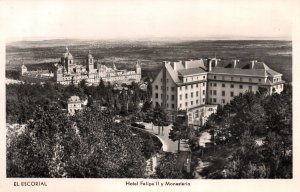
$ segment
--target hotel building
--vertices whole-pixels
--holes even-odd
[[[204,123],[210,114],[216,111],[218,105],[224,105],[230,102],[234,97],[247,91],[257,92],[260,87],[267,88],[269,95],[275,92],[280,93],[283,89],[284,82],[281,74],[269,68],[265,63],[254,61],[243,63],[239,63],[238,60],[223,62],[216,58],[211,58],[209,59],[204,59],[172,62],[164,61],[161,69],[152,83],[152,102],[154,106],[159,106],[171,112],[175,113],[179,110],[186,110],[188,115],[189,123],[192,124],[199,125]]]

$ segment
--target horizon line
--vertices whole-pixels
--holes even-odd
[[[16,38],[6,39],[6,43],[10,43],[23,42],[25,41],[30,42],[47,41],[56,40],[71,40],[92,41],[166,41],[164,42],[171,41],[220,41],[224,40],[231,41],[237,40],[235,41],[250,40],[261,40],[288,41],[292,41],[292,37],[282,36],[275,37],[261,36],[251,36],[247,37],[241,36],[230,37],[222,36],[211,36],[205,37],[201,36],[203,37],[151,37],[129,38],[124,37],[114,38],[78,38],[56,37],[51,38],[41,37],[20,38]]]

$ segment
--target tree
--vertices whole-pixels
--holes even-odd
[[[169,133],[169,138],[173,141],[178,141],[178,152],[180,152],[180,140],[183,139],[188,139],[189,135],[189,131],[190,133],[187,123],[187,118],[185,113],[183,110],[183,112],[175,117],[175,122],[174,120],[173,125],[171,131]]]
[[[28,123],[23,133],[11,140],[10,144],[7,150],[7,177],[69,177],[122,178],[143,177],[146,164],[143,149],[143,141],[140,137],[135,137],[130,127],[123,124],[115,124],[112,119],[113,114],[107,111],[105,112],[94,109],[89,110],[85,110],[72,117],[63,112],[56,106],[48,106],[50,107],[39,108],[34,114],[33,120]]]
[[[162,129],[162,133],[163,135],[164,127],[164,126],[168,124],[169,123],[167,118],[167,114],[165,110],[160,107],[155,107],[153,111],[153,124],[156,126],[158,126],[158,134],[160,134],[160,126]]]
[[[177,155],[172,153],[165,153],[161,158],[157,167],[156,168],[156,176],[161,179],[183,179],[184,177],[184,176],[181,170],[178,169],[177,162]]]

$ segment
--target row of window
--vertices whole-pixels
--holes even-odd
[[[217,87],[217,83],[210,83],[210,87]],[[230,84],[230,88],[235,88],[235,85],[234,84]],[[224,83],[223,82],[221,86],[224,88],[226,87],[226,84]],[[239,88],[242,89],[243,89],[243,85],[239,85]],[[252,90],[252,86],[249,86],[249,90]]]
[[[194,87],[194,85],[197,89],[200,85],[201,87],[201,84],[201,83],[197,84],[187,85],[179,87],[180,91],[182,91],[182,89],[188,90],[189,86],[192,90]],[[155,85],[155,90],[158,90],[159,89],[159,86],[157,85]],[[171,91],[175,91],[175,87],[172,86],[171,89]],[[166,90],[169,91],[169,87],[167,85]],[[161,89],[162,90],[163,90],[163,86],[160,87]],[[203,83],[202,84],[204,86],[205,86],[205,82]]]
[[[239,80],[241,82],[243,82],[245,79],[242,77],[240,77]],[[230,77],[230,80],[233,81],[234,81],[234,77]],[[250,79],[249,77],[248,81],[251,82],[253,82],[251,77]],[[218,76],[213,76],[213,80],[214,78],[216,81],[217,77]],[[222,76],[222,80],[225,80],[225,76]],[[261,80],[259,77],[258,82],[261,82]]]
[[[185,107],[193,107],[194,103],[194,101],[189,101],[191,102],[185,102]],[[199,104],[199,100],[197,99],[195,103],[197,106]],[[182,103],[179,103],[179,108],[182,108]],[[203,97],[202,102],[205,103],[205,98],[204,99]]]
[[[275,78],[274,77],[273,82],[280,82],[281,80],[280,76],[279,78]]]
[[[175,91],[175,87],[172,86],[171,89],[171,91]],[[158,90],[159,89],[158,85],[155,85],[155,89]],[[169,87],[167,85],[166,90],[169,91]],[[163,86],[161,86],[161,90],[163,90]]]
[[[199,81],[201,77],[199,76],[195,76],[197,77],[187,77],[183,79],[184,84],[186,82],[188,82]],[[206,76],[202,76],[202,79],[206,79]]]
[[[183,88],[183,90],[188,90],[190,86],[191,89],[195,88],[194,87],[194,85],[197,89],[200,85],[201,87],[201,83],[197,84],[195,84],[187,85],[179,87],[179,89],[181,92]],[[202,86],[205,86],[206,85],[204,81],[202,84]]]
[[[194,97],[194,93],[195,92],[191,92],[190,95],[191,99],[192,98]],[[196,97],[200,96],[199,95],[199,91],[196,91],[195,94],[196,92]],[[188,95],[189,95],[187,92],[185,95],[185,99],[188,99]],[[182,94],[179,95],[179,99],[181,102],[182,98]],[[202,93],[204,96],[206,94],[205,90],[203,90]]]
[[[175,99],[175,95],[171,95],[171,100],[174,101]],[[155,98],[159,98],[159,94],[157,93],[155,93]],[[161,94],[161,100],[163,98],[163,94]],[[167,100],[169,100],[169,95],[167,95]]]
[[[217,94],[217,90],[210,90],[210,94],[212,97],[212,95],[216,96]],[[226,93],[223,89],[221,92],[221,96],[226,96]],[[234,97],[234,92],[232,91],[230,91],[230,97]],[[249,91],[252,91],[252,86],[249,86]]]
[[[217,99],[215,98],[210,98],[210,103],[217,103]],[[224,104],[225,104],[225,99],[221,99],[221,103]]]

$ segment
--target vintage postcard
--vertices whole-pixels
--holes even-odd
[[[218,191],[294,191],[298,188],[299,172],[299,133],[297,129],[298,87],[297,66],[299,62],[299,14],[297,1],[245,1],[227,0],[201,1],[196,0],[186,1],[139,1],[135,0],[115,1],[102,0],[72,1],[67,0],[55,1],[9,1],[1,0],[1,95],[1,174],[0,191]]]

